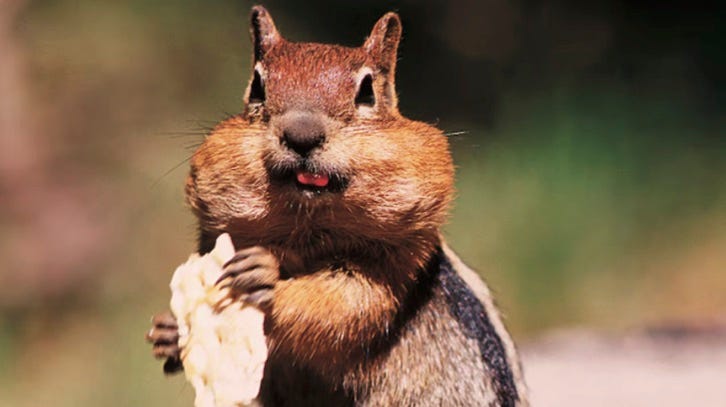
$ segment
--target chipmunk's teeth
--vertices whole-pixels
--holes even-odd
[[[322,188],[327,186],[330,180],[328,175],[324,174],[313,173],[305,171],[298,171],[296,174],[296,178],[299,183],[303,185],[313,186]]]

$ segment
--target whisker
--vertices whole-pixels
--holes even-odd
[[[201,131],[178,132],[160,133],[163,135],[169,135],[172,139],[183,138],[193,136],[205,136],[209,133],[205,130]]]
[[[237,115],[236,113],[224,112],[221,114],[225,117],[220,120],[212,120],[192,119],[185,121],[192,124],[192,129],[183,131],[167,132],[161,132],[156,134],[168,136],[173,139],[195,138],[197,139],[183,146],[184,150],[195,150],[204,143],[204,139],[206,139],[220,122],[231,118]],[[154,188],[161,183],[162,180],[190,160],[193,155],[190,155],[181,161],[168,170],[152,183],[150,188]]]
[[[192,155],[190,155],[178,163],[168,170],[157,179],[150,185],[150,189],[152,189],[159,185],[163,179],[183,165],[188,162],[192,157]]]
[[[185,121],[188,123],[193,123],[201,127],[206,127],[201,124],[204,123],[211,125],[215,125],[220,121],[216,120],[212,120],[196,119],[189,119]]]
[[[183,147],[184,150],[191,153],[195,152],[202,144],[203,143],[198,143],[196,144],[192,144],[184,146]]]
[[[470,131],[464,130],[460,131],[458,131],[444,132],[444,135],[448,137],[455,137],[468,134],[470,133]]]

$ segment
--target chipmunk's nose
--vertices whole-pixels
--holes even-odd
[[[304,113],[286,114],[282,119],[281,128],[282,130],[281,143],[302,156],[307,156],[314,149],[322,145],[325,140],[325,129],[323,124],[314,114]]]

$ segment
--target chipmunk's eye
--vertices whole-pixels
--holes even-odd
[[[265,100],[265,91],[263,82],[259,71],[255,68],[253,80],[250,86],[249,103],[263,103]]]
[[[359,87],[357,94],[355,98],[355,103],[356,107],[365,106],[370,107],[374,106],[375,102],[375,97],[373,88],[372,77],[369,73],[362,80]]]

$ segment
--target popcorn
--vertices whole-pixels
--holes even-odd
[[[263,331],[264,314],[256,308],[231,299],[228,289],[221,289],[215,283],[223,273],[223,265],[234,256],[235,251],[229,234],[222,234],[217,238],[215,248],[203,257],[193,253],[186,263],[177,268],[172,278],[170,286],[172,293],[170,307],[177,319],[182,362],[187,380],[192,384],[196,392],[195,407],[236,407],[252,405],[258,394],[267,355],[267,348]]]

